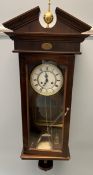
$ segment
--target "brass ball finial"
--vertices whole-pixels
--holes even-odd
[[[44,14],[44,18],[43,16],[45,22],[47,23],[47,27],[49,27],[49,24],[52,23],[53,19],[54,18],[52,13],[50,9],[50,4],[51,6],[50,0],[49,1],[48,6],[49,4],[48,11]]]
[[[44,21],[48,24],[50,24],[53,20],[53,13],[52,15],[51,11],[47,11],[44,15]]]

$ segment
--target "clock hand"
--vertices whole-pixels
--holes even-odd
[[[43,85],[40,90],[41,92],[44,86],[45,86],[48,81],[48,79],[46,79]]]
[[[47,80],[48,76],[47,73],[45,71],[45,77]]]
[[[45,73],[44,77],[46,78],[44,83],[43,86],[45,86],[48,81],[48,76],[46,72]]]
[[[43,85],[44,87],[48,81],[48,79],[46,79]]]
[[[43,87],[45,86],[48,81],[48,76],[46,72],[45,71],[45,76],[44,77],[46,78],[44,83],[40,90],[42,91]]]

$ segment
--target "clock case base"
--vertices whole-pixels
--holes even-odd
[[[66,153],[62,153],[61,157],[57,155],[55,156],[51,156],[47,155],[49,156],[37,155],[34,154],[34,155],[27,153],[26,152],[22,150],[22,152],[20,158],[24,160],[69,160],[70,158],[69,146],[66,150]]]
[[[38,167],[42,170],[47,171],[53,168],[53,160],[69,160],[70,159],[69,146],[66,153],[66,155],[62,155],[61,157],[55,156],[57,157],[52,156],[54,157],[50,156],[44,156],[40,155],[42,156],[38,155],[32,155],[28,153],[24,153],[26,152],[22,151],[20,158],[24,160],[39,160],[38,163]]]

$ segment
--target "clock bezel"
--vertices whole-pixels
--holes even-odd
[[[30,76],[30,81],[31,85],[35,92],[36,92],[41,95],[48,96],[54,95],[59,92],[62,88],[64,83],[64,78],[63,74],[61,70],[57,65],[50,63],[43,63],[41,64],[40,64],[35,67],[34,68],[31,73]],[[60,76],[60,79],[61,83],[55,90],[52,88],[48,88],[47,90],[47,88],[43,88],[46,89],[46,92],[41,91],[37,89],[33,82],[33,74],[36,74],[34,73],[38,68],[43,70],[43,65],[44,67],[47,66],[45,67],[49,66],[53,68],[54,69],[55,67],[56,72],[57,70]],[[54,75],[55,79],[55,83],[53,87],[56,85],[56,80],[57,82],[56,75],[56,74],[50,70],[49,70],[44,71],[46,70],[42,71],[42,72],[38,74],[37,81],[38,84],[36,84],[40,86],[41,89],[42,87],[38,81],[39,77],[41,73],[46,72],[48,73],[49,72]],[[54,90],[52,92],[48,92],[48,89],[52,89]]]

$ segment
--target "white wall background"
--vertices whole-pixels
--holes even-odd
[[[73,89],[72,108],[71,122],[70,133],[70,143],[71,161],[54,161],[54,167],[51,171],[45,172],[49,175],[82,175],[93,175],[93,39],[88,39],[83,42],[81,47],[82,55],[76,56],[75,70],[74,79]],[[24,161],[20,159],[20,155],[22,148],[22,133],[21,114],[20,91],[19,72],[18,55],[13,53],[12,54],[13,46],[13,42],[8,39],[0,39],[0,175],[41,175],[45,173],[38,169],[37,161]],[[42,11],[45,11],[47,3],[47,0],[23,0],[7,0],[0,1],[0,23],[4,22],[22,13],[38,5],[41,7]],[[86,22],[90,25],[93,25],[93,0],[88,0],[84,1],[78,0],[62,0],[53,0],[52,5],[53,11],[56,6],[58,6],[75,16]]]

